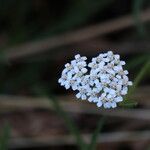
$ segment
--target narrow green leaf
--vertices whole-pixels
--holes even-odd
[[[129,90],[128,94],[125,98],[125,99],[121,104],[120,102],[119,106],[129,107],[138,105],[137,104],[137,102],[131,101],[130,98],[133,93],[136,89],[139,84],[149,69],[150,67],[150,61],[148,60],[144,65],[136,77],[133,83],[133,85]]]
[[[138,103],[136,101],[128,99],[125,99],[124,102],[120,103],[119,106],[125,108],[131,108],[136,107]]]
[[[145,62],[150,59],[150,58],[149,54],[145,54],[143,55],[137,56],[133,59],[126,63],[128,64],[124,67],[128,70],[131,69],[133,69],[139,65],[143,64]]]
[[[5,125],[0,138],[0,150],[8,150],[8,143],[10,135],[10,126],[7,124]]]
[[[61,107],[58,101],[54,96],[50,96],[50,98],[54,108],[55,108],[56,111],[59,115],[60,116],[62,117],[66,124],[66,125],[70,131],[73,136],[75,137],[78,147],[82,150],[86,150],[86,145],[83,140],[79,131],[79,130],[73,121],[69,116]]]
[[[137,30],[140,37],[144,37],[146,33],[145,30],[144,26],[141,20],[140,19],[140,15],[142,8],[144,0],[134,0],[133,3],[133,14],[136,25]]]
[[[148,60],[142,68],[136,77],[133,83],[133,85],[129,90],[128,96],[129,96],[134,92],[141,81],[147,72],[150,67],[150,61]]]
[[[88,150],[95,150],[96,148],[97,139],[102,128],[104,124],[105,120],[105,118],[103,118],[99,120],[96,128],[92,136],[90,144],[88,146]]]

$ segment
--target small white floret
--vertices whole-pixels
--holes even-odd
[[[125,66],[125,61],[120,60],[120,55],[116,54],[112,54],[114,53],[112,51],[108,51],[107,53],[100,54],[96,57],[91,59],[93,60],[88,64],[87,64],[86,60],[88,59],[84,56],[81,57],[80,54],[75,55],[75,59],[70,62],[72,63],[69,63],[65,64],[65,68],[62,72],[61,78],[57,81],[59,82],[61,86],[63,86],[67,89],[71,88],[73,91],[77,91],[76,97],[83,100],[87,100],[90,102],[96,103],[97,107],[112,108],[116,108],[118,103],[123,101],[123,96],[127,94],[128,90],[128,86],[130,86],[133,84],[129,79],[127,75],[128,75],[128,71],[123,69],[124,64]],[[86,67],[88,66],[89,68]]]

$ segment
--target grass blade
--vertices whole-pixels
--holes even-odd
[[[2,134],[0,138],[0,150],[8,150],[8,143],[10,135],[10,127],[7,123],[4,127],[3,132],[2,130]]]
[[[127,66],[126,64],[125,69],[129,70],[133,69],[139,65],[140,65],[144,63],[148,60],[150,59],[150,58],[149,54],[145,54],[143,55],[137,56],[133,59],[127,62]]]
[[[79,131],[79,130],[73,121],[63,109],[62,109],[57,100],[54,96],[50,96],[51,97],[49,98],[53,100],[51,101],[56,111],[64,120],[66,124],[66,125],[70,131],[72,135],[75,135],[73,136],[77,139],[76,140],[78,146],[81,150],[85,150],[86,149],[86,145],[83,140]]]
[[[105,121],[105,119],[103,118],[101,119],[100,119],[94,132],[92,136],[90,144],[88,146],[88,150],[95,150],[96,149],[96,145],[97,139],[99,135],[99,133],[101,130]]]
[[[140,15],[142,8],[144,0],[134,0],[133,5],[133,14],[134,18],[138,33],[140,36],[140,37],[144,37],[146,33],[145,30],[144,26],[140,19]]]
[[[141,81],[147,72],[150,67],[150,61],[148,60],[142,68],[135,79],[133,83],[133,85],[130,89],[128,95],[129,96],[134,92]]]
[[[148,60],[144,65],[136,77],[133,83],[133,85],[129,90],[128,94],[125,98],[125,99],[122,103],[121,102],[119,106],[132,107],[137,105],[137,102],[132,101],[131,102],[130,97],[136,89],[139,84],[149,69],[150,67],[150,61]]]

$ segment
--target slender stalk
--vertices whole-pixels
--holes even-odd
[[[8,150],[8,143],[10,135],[10,127],[8,123],[6,123],[3,129],[2,136],[1,134],[0,141],[0,150]]]
[[[62,109],[57,100],[54,96],[49,97],[53,100],[51,101],[53,105],[53,106],[58,114],[63,118],[66,124],[66,125],[70,131],[73,136],[74,134],[74,136],[76,139],[77,144],[80,149],[82,150],[86,150],[86,145],[83,140],[79,131],[79,130],[73,121],[63,109]]]
[[[128,94],[125,98],[125,99],[120,105],[120,106],[124,106],[133,107],[135,105],[137,105],[137,102],[136,102],[129,100],[131,95],[132,95],[141,81],[147,72],[150,67],[150,61],[148,60],[144,65],[136,77],[133,83],[133,85],[129,90]]]
[[[95,130],[92,136],[90,144],[88,146],[88,150],[96,150],[96,147],[97,139],[102,128],[105,121],[104,122],[105,118],[101,118],[98,122]]]
[[[133,83],[133,85],[130,89],[128,95],[129,96],[134,92],[141,81],[147,72],[147,71],[150,67],[150,61],[148,60],[142,68],[135,79]]]
[[[140,14],[143,6],[143,1],[145,0],[134,0],[133,7],[133,14],[134,18],[138,33],[140,36],[140,37],[144,37],[146,32],[145,31],[144,25],[143,24],[140,18]]]
[[[128,62],[127,61],[127,66],[126,64],[125,69],[129,70],[133,69],[139,65],[140,65],[150,59],[149,54],[143,54],[145,55],[140,56],[142,55],[138,56],[135,56],[137,57],[133,59]]]

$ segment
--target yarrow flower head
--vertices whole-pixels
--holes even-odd
[[[117,54],[113,54],[112,50],[107,52],[107,53],[100,54],[96,57],[91,59],[93,60],[88,64],[86,62],[87,58],[85,56],[81,57],[79,54],[75,55],[75,59],[65,65],[65,69],[62,72],[61,78],[57,81],[59,82],[61,86],[63,86],[67,89],[71,88],[72,90],[77,91],[76,96],[78,99],[87,100],[94,103],[99,107],[109,108],[113,108],[117,107],[117,103],[123,101],[123,96],[127,94],[128,90],[128,86],[131,86],[132,84],[127,75],[128,75],[128,71],[123,69],[124,64],[125,66],[125,61],[121,61],[119,55]]]

